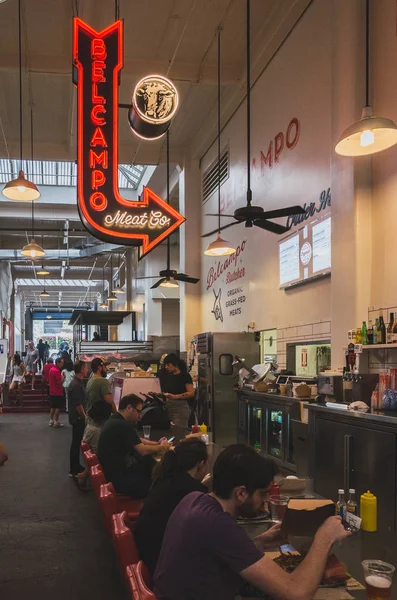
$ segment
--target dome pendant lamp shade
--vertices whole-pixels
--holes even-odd
[[[36,185],[25,178],[24,172],[20,169],[18,178],[7,183],[3,189],[2,194],[7,198],[11,200],[18,201],[30,201],[37,200],[41,195]]]
[[[109,296],[108,294],[107,301],[109,302],[113,302],[117,300],[117,298],[112,292]]]
[[[45,253],[42,247],[37,244],[33,238],[32,238],[31,242],[24,246],[21,252],[22,255],[31,258],[36,258],[40,257],[45,256]]]
[[[101,308],[105,309],[106,307],[107,309],[107,305],[106,302],[102,301],[104,302],[101,302],[100,307]]]
[[[370,82],[369,78],[370,72],[370,0],[365,0],[365,105],[363,109],[361,119],[350,126],[344,131],[335,147],[335,151],[338,155],[354,157],[371,155],[387,149],[397,144],[397,125],[389,118],[373,116],[370,101]]]
[[[40,297],[49,297],[50,295],[45,289],[45,287],[41,293],[40,292]]]
[[[343,132],[340,139],[335,148],[336,153],[343,156],[364,156],[377,153],[387,149],[397,144],[397,126],[391,119],[373,116],[371,106],[366,106],[363,110],[362,119],[349,127]]]
[[[208,256],[224,256],[234,254],[235,250],[227,241],[222,238],[220,232],[218,232],[217,239],[209,244],[204,254]]]
[[[160,283],[160,287],[171,288],[178,288],[179,286],[178,282],[174,279],[171,277],[167,278],[166,279],[164,282]]]
[[[117,284],[117,285],[112,291],[113,294],[120,294],[118,295],[124,294],[124,290],[122,289],[121,288],[119,284]]]
[[[50,273],[42,264],[42,267],[35,273],[40,276],[45,276],[50,275]]]

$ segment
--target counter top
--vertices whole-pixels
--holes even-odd
[[[304,402],[308,399],[289,396],[284,396],[280,394],[275,394],[264,392],[260,392],[253,390],[243,388],[234,390],[239,394],[249,398],[257,400],[268,400],[275,401],[281,403],[285,403]]]
[[[365,413],[334,408],[327,407],[316,404],[310,404],[308,403],[304,406],[311,411],[324,412],[353,419],[360,419],[364,422],[370,421],[383,424],[386,423],[397,426],[397,411],[382,411],[378,410]]]

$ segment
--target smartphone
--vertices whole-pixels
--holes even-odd
[[[280,550],[282,554],[298,554],[297,550],[291,545],[287,544],[284,544],[280,546]]]
[[[174,442],[175,436],[170,437],[167,441],[169,442],[167,443],[171,443],[173,440]]]

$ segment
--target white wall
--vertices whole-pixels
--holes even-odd
[[[162,302],[162,336],[177,336],[180,332],[179,328],[180,310],[180,306],[179,299],[164,299]]]
[[[254,160],[252,175],[253,204],[272,209],[318,201],[321,191],[331,186],[330,163],[332,130],[331,115],[332,65],[332,3],[317,0],[312,5],[252,90],[252,156]],[[210,280],[210,270],[226,260],[204,257],[202,269],[202,314],[204,330],[233,331],[246,330],[248,322],[254,321],[256,330],[315,322],[330,318],[330,278],[288,291],[279,290],[278,236],[256,228],[246,229],[241,224],[224,231],[224,237],[241,250],[239,254],[213,286]],[[222,134],[222,147],[228,144],[231,158],[229,179],[222,187],[222,206],[225,213],[232,214],[235,209],[245,204],[246,179],[245,114],[246,107],[244,103]],[[284,148],[276,161],[273,154],[272,167],[261,164],[261,150],[265,157],[271,141],[275,147],[275,138],[280,132],[284,132]],[[215,193],[203,207],[203,233],[217,227],[216,218],[206,217],[205,213],[217,212],[217,198]],[[298,119],[300,127],[299,138],[293,148],[287,149],[285,140],[287,127],[293,118]],[[223,321],[216,319],[213,310],[215,299],[214,291],[218,294],[220,289]],[[215,145],[202,161],[202,172],[215,159],[216,151]],[[239,303],[227,307],[226,303],[235,298],[241,299]],[[228,284],[227,273],[240,277]],[[295,137],[292,123],[289,140],[291,145]],[[205,238],[202,245],[203,252],[211,238]],[[238,289],[237,293],[230,296],[231,291]],[[221,223],[230,223],[225,217]]]

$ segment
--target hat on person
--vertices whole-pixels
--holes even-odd
[[[99,357],[95,357],[91,362],[91,370],[94,372],[96,372],[100,366],[107,366],[111,363],[106,361]]]

